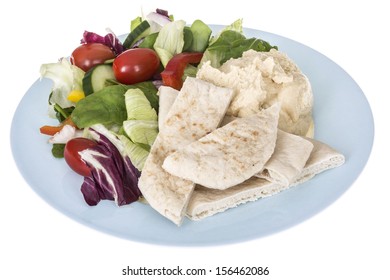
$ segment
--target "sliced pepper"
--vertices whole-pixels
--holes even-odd
[[[41,127],[40,130],[41,133],[44,134],[52,136],[59,132],[65,125],[70,125],[74,127],[77,127],[72,120],[71,117],[67,117],[61,124],[57,126],[50,126],[46,125]]]
[[[162,80],[165,86],[169,86],[177,90],[180,90],[183,84],[182,77],[185,69],[188,64],[196,64],[200,62],[203,56],[203,52],[185,52],[176,55],[168,62],[165,69],[161,73]]]

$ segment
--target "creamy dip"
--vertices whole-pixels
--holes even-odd
[[[309,80],[292,60],[283,53],[274,49],[268,52],[258,52],[251,50],[244,52],[241,58],[228,60],[219,68],[213,68],[208,62],[204,63],[197,73],[197,77],[220,86],[231,88],[234,90],[234,96],[227,112],[227,116],[241,117],[245,117],[253,114],[278,102],[281,104],[281,110],[279,118],[279,128],[287,132],[299,135],[313,137],[313,121],[312,117],[313,97],[311,86]]]

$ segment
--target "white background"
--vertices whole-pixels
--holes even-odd
[[[121,276],[121,270],[128,265],[134,268],[141,266],[154,267],[213,268],[217,266],[268,266],[271,273],[266,279],[390,279],[388,267],[390,247],[389,236],[390,191],[388,163],[384,163],[389,156],[388,119],[390,49],[388,12],[384,5],[385,1],[374,0],[368,1],[305,1],[301,0],[251,1],[129,1],[74,1],[21,1],[1,1],[0,8],[0,55],[1,140],[0,235],[0,279],[125,279],[130,277]],[[261,239],[227,246],[192,248],[158,246],[132,242],[114,237],[79,224],[51,207],[32,190],[20,175],[14,162],[10,148],[10,128],[13,115],[17,105],[29,87],[39,76],[39,68],[42,63],[55,62],[59,57],[69,55],[78,44],[85,29],[103,34],[108,26],[118,34],[128,33],[130,20],[139,15],[142,7],[147,12],[157,7],[167,9],[179,19],[184,19],[189,23],[198,18],[210,24],[228,24],[238,18],[243,18],[245,27],[255,28],[287,37],[307,45],[326,55],[347,71],[359,85],[369,100],[375,119],[375,143],[370,159],[361,175],[348,191],[333,204],[312,218],[294,227]],[[194,279],[213,279],[211,275]],[[147,276],[131,279],[149,279]],[[260,279],[253,276],[247,279]]]

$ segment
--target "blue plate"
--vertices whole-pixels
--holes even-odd
[[[346,191],[358,177],[367,162],[373,145],[374,127],[371,109],[361,89],[345,71],[327,57],[308,47],[292,40],[273,34],[252,29],[245,29],[245,34],[249,37],[258,37],[278,46],[280,51],[287,53],[298,65],[311,81],[315,100],[314,115],[316,129],[315,138],[330,145],[346,156],[346,162],[343,166],[324,172],[311,180],[274,196],[246,204],[198,222],[185,220],[180,228],[160,215],[147,205],[138,202],[118,208],[110,201],[104,201],[94,207],[89,207],[84,201],[80,191],[83,178],[71,171],[64,160],[52,158],[51,147],[47,142],[48,137],[40,134],[39,127],[52,121],[47,116],[47,101],[52,85],[51,81],[46,79],[36,81],[29,89],[21,101],[14,115],[11,131],[11,141],[14,158],[21,173],[29,185],[48,203],[58,210],[80,223],[115,236],[135,241],[162,245],[191,246],[217,245],[241,242],[262,237],[291,227],[309,218],[330,205]],[[218,31],[222,26],[212,25],[213,30]]]

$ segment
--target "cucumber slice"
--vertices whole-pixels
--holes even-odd
[[[143,41],[139,44],[139,48],[148,48],[153,49],[153,47],[159,33],[157,32],[153,33],[152,33],[146,36]]]
[[[130,33],[126,38],[123,43],[123,47],[126,49],[128,49],[132,47],[138,40],[148,35],[150,31],[150,25],[147,20],[145,20],[140,23],[140,24],[136,26],[134,30],[130,32]]]
[[[86,96],[102,89],[106,86],[106,81],[109,80],[115,79],[114,73],[112,67],[112,65],[108,64],[102,64],[94,67],[87,72],[86,73],[82,81],[83,86],[83,90]]]

